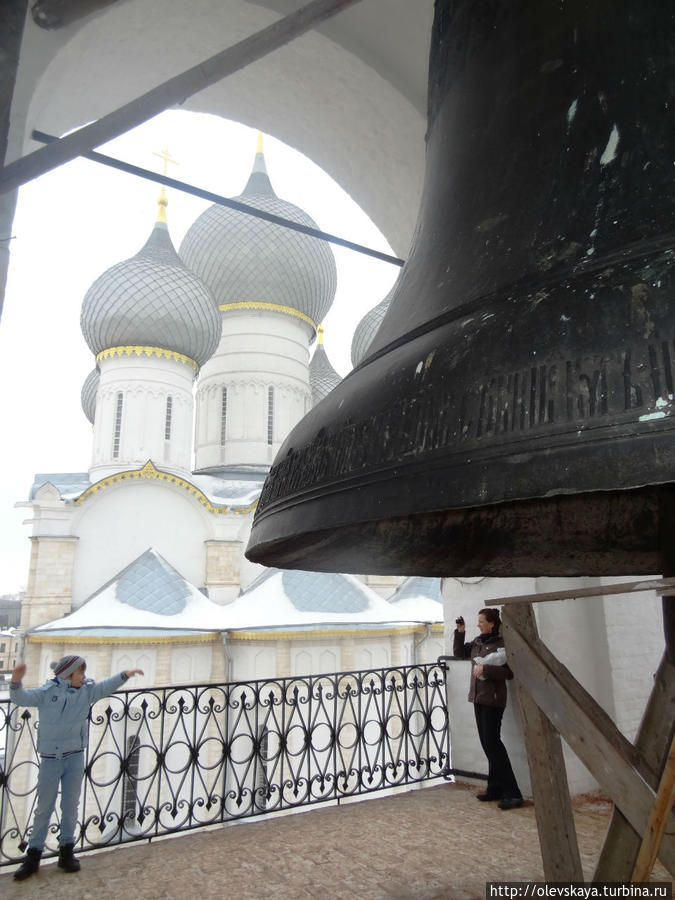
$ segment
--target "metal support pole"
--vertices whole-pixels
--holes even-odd
[[[5,193],[101,145],[217,82],[277,49],[360,0],[313,0],[307,5],[201,63],[172,78],[96,121],[7,165],[0,173],[0,194]]]
[[[169,177],[164,174],[151,171],[94,151],[81,155],[86,159],[191,195],[263,220],[354,251],[399,266],[404,266],[404,260],[323,231],[273,214],[233,199],[224,197],[215,193]],[[34,130],[31,135],[35,140],[50,143],[59,139],[43,132]]]

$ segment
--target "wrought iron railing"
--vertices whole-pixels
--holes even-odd
[[[95,704],[90,714],[90,732],[80,810],[77,852],[290,809],[434,779],[449,774],[449,744],[445,665],[441,663],[304,677],[122,691]],[[4,745],[0,775],[0,866],[17,862],[26,846],[36,800],[37,756],[35,710],[22,709],[0,699],[0,754]],[[44,855],[56,853],[59,822],[55,812],[49,832]]]

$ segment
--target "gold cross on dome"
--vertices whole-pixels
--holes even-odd
[[[166,208],[168,204],[164,185],[162,185],[160,195],[157,202],[159,206],[157,220],[159,222],[166,223]],[[178,165],[177,161],[171,158],[168,149],[165,149],[160,152],[153,151],[153,155],[157,156],[163,160],[163,176],[167,176],[167,164],[170,163]]]
[[[179,163],[170,156],[168,149],[165,149],[160,152],[153,151],[153,155],[157,156],[163,160],[163,169],[162,174],[165,175],[167,174],[167,167],[168,163],[179,165]]]

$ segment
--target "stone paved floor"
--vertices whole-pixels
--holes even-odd
[[[485,897],[485,880],[542,881],[543,875],[533,805],[506,812],[475,800],[476,788],[465,784],[447,784],[384,798],[313,810],[265,821],[255,821],[82,856],[82,871],[68,876],[52,864],[42,866],[38,875],[22,883],[14,882],[9,871],[0,876],[0,896],[5,900],[17,898],[43,898],[51,900],[128,900],[193,900],[291,900],[462,900]],[[610,804],[589,798],[576,803],[575,818],[585,877],[589,879],[609,820]],[[671,880],[659,865],[652,875],[653,880]]]

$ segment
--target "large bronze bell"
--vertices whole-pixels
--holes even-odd
[[[250,560],[283,567],[334,571],[442,574],[634,574],[663,571],[664,545],[675,545],[671,483],[675,483],[675,317],[673,215],[675,79],[675,7],[664,0],[437,0],[430,63],[427,169],[422,206],[411,255],[367,359],[299,423],[280,450],[264,487],[247,553]]]

